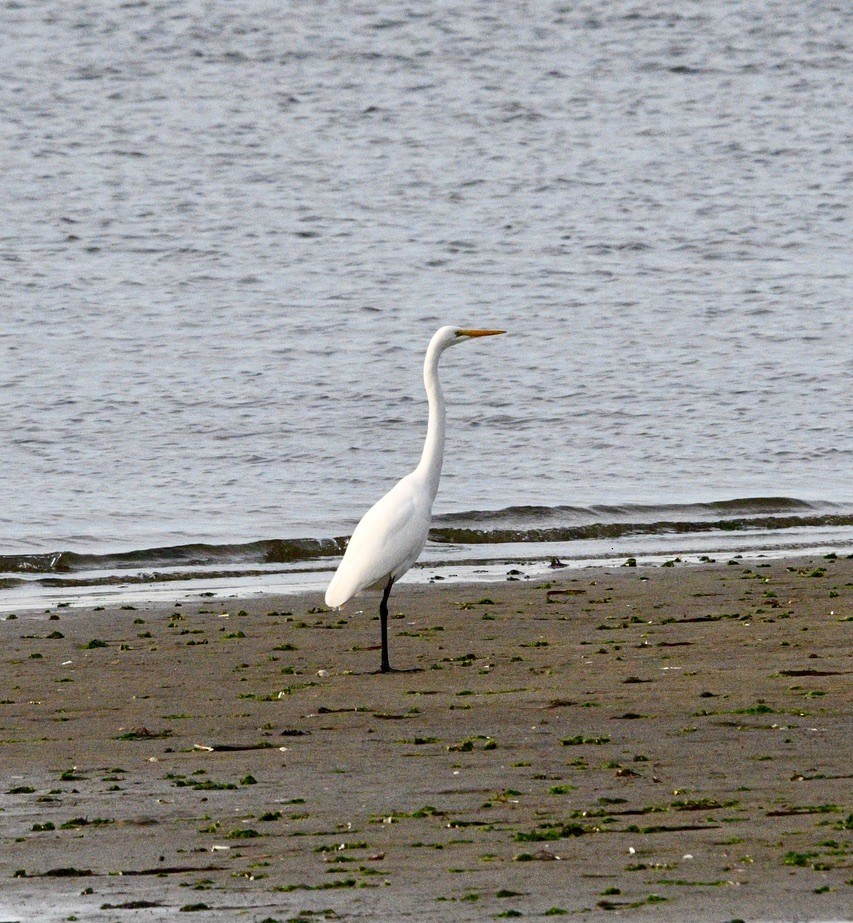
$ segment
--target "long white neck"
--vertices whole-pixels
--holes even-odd
[[[438,376],[438,361],[446,345],[437,342],[435,337],[428,348],[424,364],[424,382],[429,404],[429,414],[427,434],[421,460],[416,470],[430,490],[432,500],[437,495],[443,460],[445,433],[445,403]]]

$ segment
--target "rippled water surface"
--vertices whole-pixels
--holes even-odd
[[[584,2],[457,4],[270,2],[31,2],[0,5],[0,293],[0,542],[6,554],[67,549],[92,553],[201,541],[216,543],[344,534],[378,495],[416,463],[426,427],[420,363],[429,335],[442,323],[506,327],[509,336],[465,344],[444,355],[442,374],[449,401],[448,447],[438,513],[509,507],[686,504],[752,495],[852,504],[849,243],[845,4],[829,2]]]

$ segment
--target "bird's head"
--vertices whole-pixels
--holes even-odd
[[[473,338],[498,335],[505,333],[503,330],[489,329],[480,329],[462,328],[450,325],[442,328],[436,333],[434,339],[439,341],[442,348],[458,344]]]

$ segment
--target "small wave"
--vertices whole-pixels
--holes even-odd
[[[0,590],[34,586],[59,589],[79,589],[118,586],[124,587],[143,584],[184,582],[202,579],[207,581],[237,579],[269,576],[269,570],[241,569],[232,570],[206,569],[197,570],[187,569],[150,572],[129,573],[123,572],[118,574],[108,573],[95,576],[52,576],[36,575],[32,577],[10,577],[0,578]]]
[[[853,506],[828,503],[811,503],[786,497],[738,499],[695,504],[596,506],[517,506],[495,511],[472,511],[438,515],[430,532],[431,541],[438,544],[479,545],[517,543],[559,543],[654,535],[791,529],[853,527]],[[344,553],[347,537],[277,539],[222,545],[198,543],[103,554],[62,551],[50,554],[0,555],[0,589],[9,588],[24,580],[42,579],[106,582],[105,572],[112,572],[117,582],[184,579],[198,569],[212,574],[250,575],[253,568],[274,565],[291,565],[336,557]],[[96,577],[77,576],[96,571]],[[164,576],[163,568],[174,571]],[[144,573],[159,568],[158,574]]]
[[[436,542],[468,544],[496,544],[522,542],[566,542],[588,540],[614,539],[634,535],[679,534],[715,531],[772,530],[853,525],[853,508],[827,502],[809,502],[789,497],[755,497],[689,504],[566,506],[516,506],[494,511],[474,511],[438,516],[429,537]]]
[[[808,511],[813,514],[837,512],[837,506],[829,503],[810,503],[799,499],[782,497],[757,497],[688,504],[653,504],[598,505],[579,507],[566,505],[552,506],[515,506],[493,511],[473,511],[445,514],[435,517],[435,522],[444,526],[486,527],[517,526],[524,523],[532,527],[557,520],[563,525],[579,525],[591,522],[615,522],[623,520],[651,522],[674,518],[684,521],[716,519],[738,516],[773,515]]]
[[[163,567],[205,568],[225,565],[286,564],[342,554],[346,544],[346,538],[299,538],[255,541],[250,543],[216,545],[200,543],[106,554],[90,554],[67,551],[43,554],[0,556],[0,573],[41,574],[45,573],[64,574],[93,570]]]
[[[756,517],[695,521],[666,520],[646,523],[633,522],[594,523],[586,525],[563,527],[519,529],[492,529],[440,528],[431,530],[430,539],[436,542],[463,544],[493,544],[539,542],[555,543],[588,540],[615,539],[629,536],[675,534],[691,534],[715,531],[775,530],[815,527],[853,526],[853,515],[824,515],[822,516]]]

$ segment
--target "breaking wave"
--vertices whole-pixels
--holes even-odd
[[[796,499],[775,497],[739,499],[695,504],[595,506],[517,506],[495,511],[466,511],[436,516],[429,537],[434,544],[461,546],[503,545],[509,543],[565,543],[594,540],[604,541],[632,536],[679,535],[716,532],[771,531],[853,527],[853,507],[844,504],[812,503]],[[63,551],[52,553],[0,555],[0,589],[34,582],[42,585],[65,586],[116,583],[140,583],[191,578],[201,571],[219,576],[249,576],[276,568],[323,562],[344,553],[347,537],[281,538],[238,544],[211,544],[197,543],[104,554]]]

